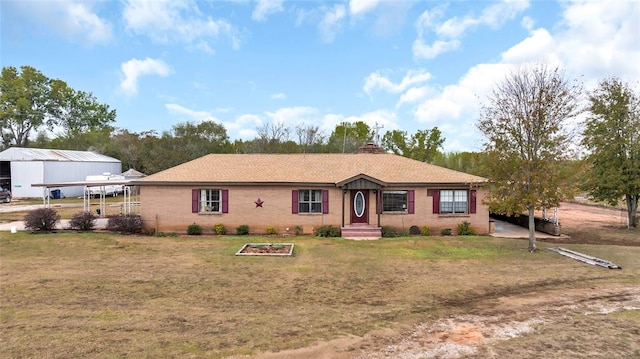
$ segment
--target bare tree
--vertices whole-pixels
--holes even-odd
[[[545,64],[524,65],[507,76],[503,82],[497,85],[482,110],[478,127],[485,137],[484,149],[487,154],[484,165],[491,183],[490,194],[487,201],[491,212],[510,215],[518,215],[528,212],[529,240],[529,251],[536,251],[535,224],[535,210],[544,207],[558,206],[560,201],[570,194],[569,172],[563,170],[563,161],[570,157],[573,136],[568,122],[579,113],[578,99],[580,92],[579,85],[570,85],[559,68],[551,69]]]
[[[298,143],[301,152],[310,152],[314,146],[318,145],[318,147],[323,144],[325,136],[322,133],[319,128],[319,126],[315,126],[310,124],[297,124],[295,127],[295,131],[298,138]]]

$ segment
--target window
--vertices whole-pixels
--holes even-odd
[[[321,190],[305,189],[303,190],[292,190],[292,199],[291,206],[293,214],[303,213],[324,214],[329,214],[329,190]]]
[[[408,200],[407,191],[383,191],[383,212],[406,212],[408,208]]]
[[[215,190],[208,189],[200,191],[200,212],[210,212],[221,213],[221,197],[220,190]]]
[[[402,190],[400,191],[382,191],[382,195],[377,199],[383,202],[377,207],[384,212],[398,212],[402,213],[415,214],[415,190]]]
[[[441,190],[439,198],[440,204],[439,213],[444,214],[467,213],[468,202],[467,199],[467,190]]]
[[[228,190],[214,189],[192,189],[192,213],[228,213]]]
[[[322,213],[322,190],[298,190],[298,213]]]

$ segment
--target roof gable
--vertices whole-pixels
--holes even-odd
[[[469,184],[480,184],[486,182],[484,178],[452,170],[392,154],[364,154],[210,154],[146,177],[136,182],[143,184],[219,183],[232,184],[302,184],[306,183],[335,185],[358,176],[363,176],[391,186],[395,184],[425,184],[429,183],[450,184],[460,183]]]

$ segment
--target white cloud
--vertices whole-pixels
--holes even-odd
[[[133,0],[126,0],[124,6],[123,17],[127,30],[137,35],[143,35],[149,37],[152,41],[160,43],[178,43],[191,44],[196,43],[198,48],[211,52],[208,41],[217,39],[221,35],[228,36],[234,48],[239,47],[239,38],[233,26],[225,20],[212,18],[201,13],[198,7],[198,3],[192,0],[159,0],[155,1]]]
[[[114,36],[111,22],[100,17],[97,12],[100,8],[100,4],[92,2],[72,0],[62,1],[41,1],[37,2],[25,1],[3,2],[2,11],[8,11],[7,16],[15,16],[22,26],[45,26],[56,34],[60,34],[73,41],[78,41],[89,45],[113,42]],[[12,11],[16,11],[15,15],[11,15]]]
[[[399,84],[395,84],[390,80],[377,72],[371,74],[365,79],[365,83],[363,87],[364,92],[370,95],[373,91],[379,89],[391,93],[399,93],[404,91],[411,86],[429,81],[433,77],[430,73],[423,69],[418,69],[414,70],[409,70]]]
[[[287,99],[287,95],[283,93],[277,93],[273,94],[269,97],[272,99],[282,100]]]
[[[513,18],[529,7],[529,1],[508,1],[508,0],[492,4],[483,9],[479,16],[467,15],[461,18],[454,17],[437,26],[435,30],[439,36],[450,38],[457,38],[463,35],[468,29],[483,25],[488,26],[493,28],[497,28],[509,20]]]
[[[211,112],[203,111],[196,111],[177,104],[169,103],[165,104],[165,108],[171,113],[183,116],[185,121],[192,122],[196,122],[196,123],[208,121],[220,123],[220,120],[214,116],[213,116]]]
[[[504,62],[516,64],[521,63],[542,61],[547,60],[551,61],[555,50],[555,44],[552,35],[545,29],[538,29],[531,32],[529,37],[505,51],[502,55],[502,61]]]
[[[603,2],[581,1],[577,2],[564,3],[566,7],[557,33],[554,37],[557,44],[558,57],[563,61],[565,67],[580,75],[599,78],[614,75],[631,82],[640,81],[640,20],[640,2],[634,1],[621,1]]]
[[[289,107],[287,108],[281,108],[273,112],[265,112],[266,116],[272,120],[273,122],[288,125],[292,125],[303,122],[312,122],[316,121],[319,117],[317,109],[310,107]]]
[[[341,4],[337,4],[332,7],[325,10],[324,15],[318,26],[320,34],[321,40],[326,43],[330,43],[334,41],[337,34],[341,30],[342,20],[345,18],[346,14],[345,6]]]
[[[530,31],[532,31],[535,25],[535,20],[528,16],[524,16],[521,21],[521,23],[522,27]]]
[[[358,15],[366,13],[376,8],[380,2],[380,0],[350,0],[349,5],[349,9],[350,13],[357,16]]]
[[[254,21],[266,21],[268,15],[274,14],[283,11],[284,9],[282,5],[284,0],[256,0],[256,6],[253,11],[251,16]]]
[[[432,59],[438,56],[443,53],[451,51],[457,49],[460,45],[460,41],[456,40],[451,40],[447,41],[439,40],[436,41],[431,45],[426,44],[420,37],[414,41],[412,48],[414,57],[420,59]]]
[[[68,16],[66,23],[72,30],[76,34],[84,34],[90,43],[106,43],[111,41],[113,36],[111,23],[103,20],[87,8],[87,3],[74,3],[67,6]]]
[[[458,49],[461,43],[460,40],[468,30],[481,26],[488,26],[492,28],[498,28],[507,21],[512,19],[529,7],[529,1],[516,1],[504,0],[485,7],[479,15],[468,14],[463,17],[454,17],[440,23],[446,9],[442,6],[423,12],[416,22],[416,27],[418,35],[413,45],[413,54],[415,59],[432,59],[443,53]],[[435,34],[436,38],[431,45],[424,40],[431,33]]]
[[[172,73],[172,69],[165,63],[161,60],[147,58],[143,60],[135,59],[135,58],[121,64],[121,70],[125,78],[121,82],[120,87],[125,94],[130,96],[132,95],[136,95],[138,91],[137,83],[140,76],[147,75],[158,75],[162,77],[165,77]]]
[[[396,105],[396,109],[404,105],[409,105],[420,101],[428,97],[433,91],[428,87],[414,87],[409,89],[404,93],[401,96],[397,104]]]

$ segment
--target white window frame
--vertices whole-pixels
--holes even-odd
[[[199,213],[222,213],[222,190],[218,189],[199,189]]]
[[[469,214],[469,190],[440,190],[439,199],[440,203],[439,214]]]
[[[323,201],[322,194],[322,190],[314,189],[298,189],[298,213],[308,213],[310,214],[323,213],[323,209],[322,207]],[[306,206],[306,210],[303,210],[303,206]],[[316,198],[313,196],[316,195]]]

